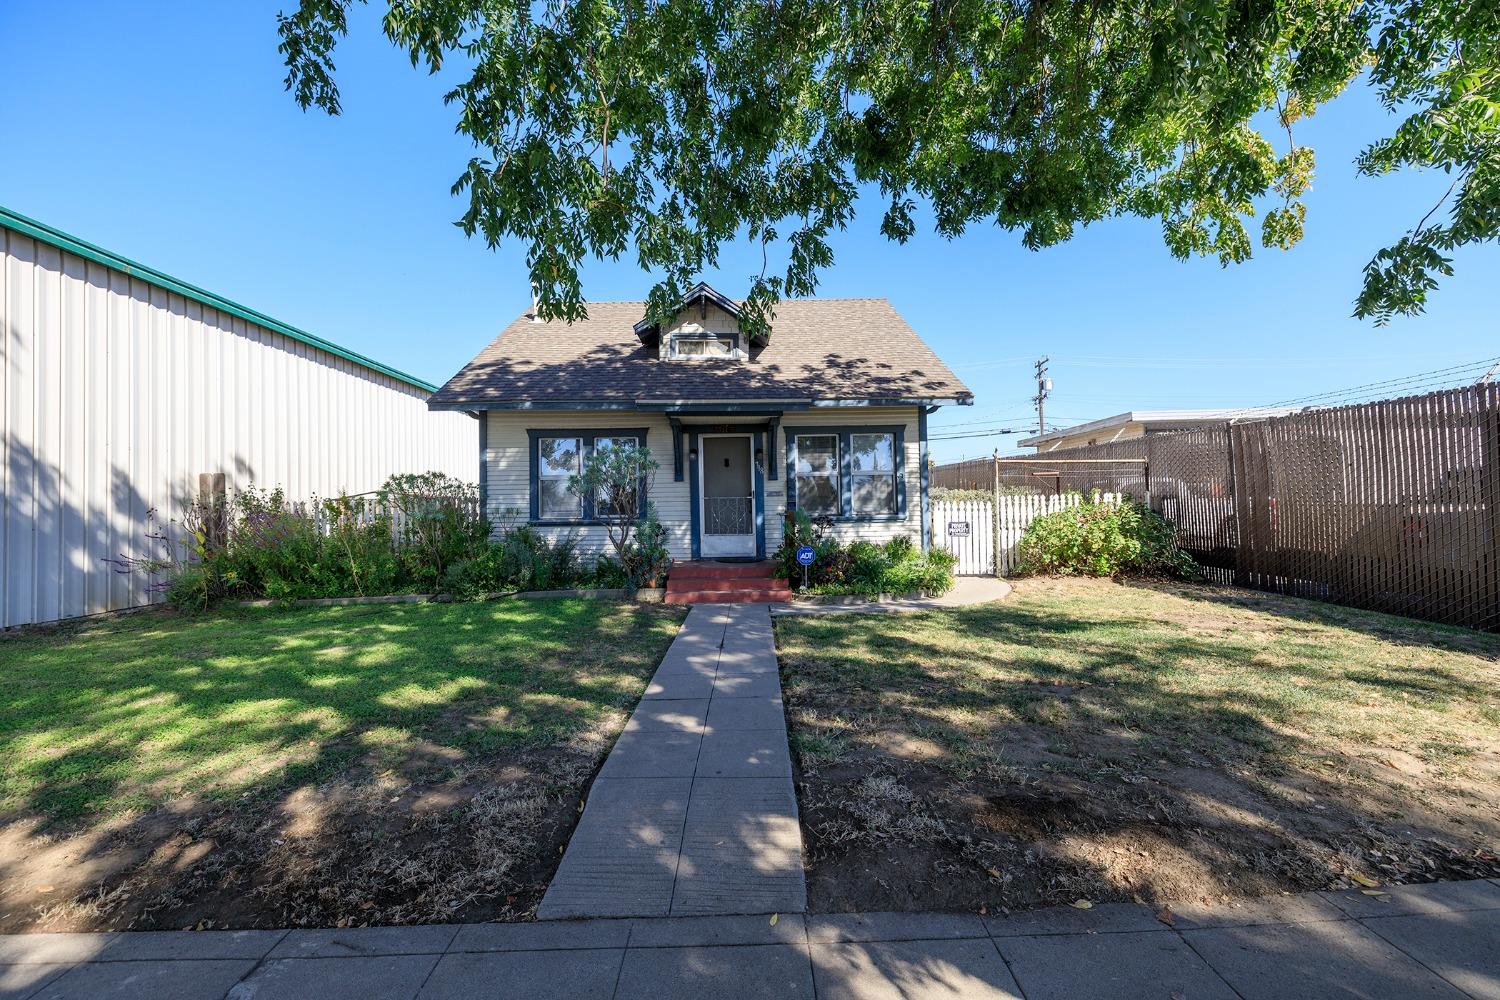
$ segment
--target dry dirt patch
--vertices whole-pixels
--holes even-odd
[[[777,631],[807,845],[810,904],[817,910],[1000,910],[1085,900],[1210,898],[1356,885],[1500,875],[1500,638],[1289,599],[1212,587],[1031,579],[1004,604],[921,615],[779,619]]]

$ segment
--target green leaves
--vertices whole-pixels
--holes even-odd
[[[490,244],[522,240],[543,317],[573,319],[586,312],[578,272],[583,258],[618,258],[629,252],[655,280],[648,311],[659,321],[728,243],[747,239],[763,249],[765,265],[748,280],[747,323],[762,337],[778,297],[810,294],[833,259],[828,240],[853,219],[860,184],[875,185],[886,203],[880,231],[899,243],[915,234],[918,205],[930,208],[937,233],[954,238],[979,221],[1016,231],[1035,250],[1067,240],[1083,225],[1122,214],[1158,219],[1171,252],[1237,262],[1252,255],[1251,224],[1260,218],[1260,246],[1290,249],[1302,236],[1314,152],[1296,141],[1294,127],[1364,71],[1402,123],[1366,150],[1357,167],[1370,175],[1411,166],[1447,169],[1456,177],[1447,223],[1423,221],[1372,261],[1355,312],[1380,318],[1420,310],[1453,248],[1500,235],[1495,179],[1500,136],[1500,4],[1455,0],[1246,0],[1103,0],[1086,6],[991,0],[555,0],[536,6],[485,0],[390,0],[382,30],[429,72],[458,61],[468,74],[446,97],[477,150],[452,188],[469,202],[457,224]],[[353,0],[306,0],[278,21],[289,89],[301,105],[339,113],[332,56]]]

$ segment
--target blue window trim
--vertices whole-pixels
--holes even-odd
[[[482,516],[488,517],[488,426],[489,420],[488,413],[481,413],[479,420],[479,470],[478,491],[480,511]]]
[[[927,406],[919,409],[918,417],[920,514],[921,528],[921,545],[924,552],[930,551],[931,543],[930,472],[928,434],[928,416],[931,411]]]
[[[698,430],[690,428],[687,432],[688,444],[688,475],[690,499],[690,526],[691,532],[690,545],[691,557],[695,560],[701,558],[699,497],[698,480]]]
[[[837,436],[839,442],[839,483],[840,511],[835,520],[841,522],[898,522],[906,520],[907,510],[905,463],[905,425],[871,425],[812,426],[785,426],[787,510],[797,510],[796,483],[796,436],[801,435]],[[851,434],[887,433],[893,436],[896,489],[896,514],[855,514],[852,509],[852,460],[850,444]]]
[[[585,498],[582,507],[582,516],[577,518],[552,518],[544,519],[539,516],[539,456],[538,447],[540,438],[580,438],[582,443],[581,465],[593,454],[596,438],[636,438],[639,447],[647,447],[648,428],[577,428],[531,429],[527,430],[529,438],[529,520],[531,524],[565,526],[598,525],[607,523],[595,516],[592,498]],[[643,479],[640,491],[641,500],[637,516],[645,517],[646,485]]]

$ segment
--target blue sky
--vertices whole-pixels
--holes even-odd
[[[7,144],[0,162],[0,203],[429,380],[442,383],[530,303],[521,247],[490,251],[452,226],[462,207],[447,192],[470,152],[441,101],[445,83],[417,71],[378,34],[377,10],[361,9],[337,59],[345,112],[339,119],[300,111],[282,89],[273,2],[135,4],[12,0],[0,5],[0,106]],[[1355,89],[1302,125],[1298,138],[1319,153],[1306,239],[1291,253],[1263,251],[1250,263],[1223,270],[1214,260],[1173,261],[1154,222],[1111,221],[1082,232],[1068,245],[1033,254],[1006,231],[983,225],[951,243],[926,232],[902,247],[878,236],[879,202],[834,244],[838,262],[822,276],[820,296],[886,296],[976,391],[975,407],[940,411],[933,422],[935,436],[1033,426],[1031,362],[1045,353],[1053,358],[1049,422],[1076,422],[1130,409],[1262,405],[1500,356],[1500,249],[1466,251],[1424,316],[1378,328],[1349,316],[1361,269],[1373,252],[1416,222],[1447,185],[1443,174],[1356,178],[1351,161],[1363,144],[1393,122],[1364,88]],[[649,279],[627,262],[588,265],[585,294],[596,300],[642,297]],[[736,295],[759,266],[759,252],[729,247],[719,272],[704,277],[727,294]],[[935,441],[938,460],[1015,450],[1013,436]]]

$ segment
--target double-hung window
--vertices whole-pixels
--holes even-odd
[[[601,488],[594,498],[594,515],[601,518],[634,517],[640,501],[639,486],[616,490],[618,495],[612,495],[606,486]],[[594,438],[593,446],[595,454],[603,454],[613,450],[621,450],[638,446],[638,440],[634,437],[610,437],[598,436]]]
[[[840,514],[841,503],[839,481],[839,437],[832,434],[798,434],[795,439],[795,487],[798,508],[812,516],[836,516]]]
[[[897,512],[896,497],[895,445],[893,433],[851,433],[850,441],[851,508],[854,516],[881,515],[893,515]]]
[[[568,489],[570,478],[582,472],[583,439],[576,437],[538,437],[537,442],[537,481],[536,485],[537,517],[542,520],[571,520],[581,518],[583,513],[582,498]]]
[[[828,516],[851,520],[904,520],[907,514],[903,448],[906,428],[900,425],[855,425],[838,427],[787,428],[789,502],[797,509],[813,516]]]
[[[646,429],[633,428],[621,430],[530,430],[531,460],[531,519],[540,522],[590,522],[623,514],[640,518],[644,513],[644,478],[636,488],[618,490],[619,496],[610,496],[604,492],[583,498],[569,488],[570,481],[581,473],[591,455],[631,447],[646,447]]]

